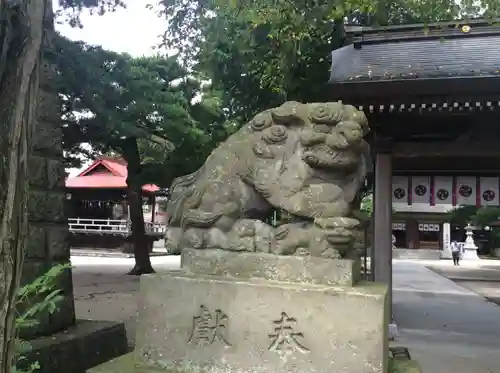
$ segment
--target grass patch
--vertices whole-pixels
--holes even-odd
[[[389,361],[389,366],[388,373],[422,373],[422,371],[420,367],[416,361],[412,360],[399,360],[390,358]]]

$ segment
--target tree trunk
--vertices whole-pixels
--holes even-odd
[[[144,216],[142,206],[142,183],[139,176],[141,170],[140,157],[136,138],[124,139],[123,151],[124,157],[127,162],[127,169],[128,173],[127,182],[127,197],[130,211],[131,231],[131,237],[134,247],[135,267],[128,273],[132,275],[138,275],[155,272],[151,264],[149,252],[149,239],[145,231]]]
[[[14,323],[16,298],[22,271],[24,249],[27,233],[27,199],[29,142],[36,117],[37,100],[42,56],[42,46],[45,22],[51,22],[52,3],[48,0],[24,1],[0,0],[0,335],[0,373],[9,373],[13,364],[15,333]]]

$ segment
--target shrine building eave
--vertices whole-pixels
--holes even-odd
[[[407,96],[480,95],[497,95],[500,81],[500,27],[483,22],[475,22],[460,26],[458,23],[434,25],[426,29],[424,24],[406,26],[379,28],[347,28],[347,35],[351,43],[332,52],[332,62],[330,79],[332,98],[345,100],[351,98],[359,102],[370,97],[396,97],[403,94]]]
[[[95,190],[127,190],[127,179],[128,173],[126,161],[120,158],[108,157],[103,156],[95,161],[76,176],[67,178],[65,182],[65,186],[67,190],[76,190],[80,189]],[[147,184],[142,186],[143,192],[161,195],[161,190],[157,185]]]

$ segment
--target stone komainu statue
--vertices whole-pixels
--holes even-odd
[[[367,143],[363,138],[369,130],[365,115],[352,106],[335,103],[310,103],[286,102],[281,106],[260,113],[213,151],[199,170],[191,174],[175,179],[171,187],[171,198],[167,207],[168,220],[167,249],[174,254],[185,248],[274,253],[280,255],[311,255],[331,258],[346,257],[351,253],[354,234],[360,223],[352,214],[353,203],[359,189],[363,186],[367,170]],[[274,211],[280,211],[281,219],[276,227],[264,222]]]

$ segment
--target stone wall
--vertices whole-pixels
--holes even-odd
[[[49,65],[44,65],[39,104],[39,118],[32,133],[32,142],[33,150],[29,162],[30,183],[29,200],[29,230],[25,261],[23,272],[23,284],[29,283],[55,265],[70,262],[70,250],[69,246],[65,191],[64,186],[65,175],[63,161],[61,119],[57,93],[51,78],[53,73]],[[24,338],[52,334],[75,324],[74,302],[71,270],[67,270],[60,278],[59,285],[63,292],[64,299],[59,305],[59,309],[53,314],[42,317],[39,325],[30,330],[23,333]]]

